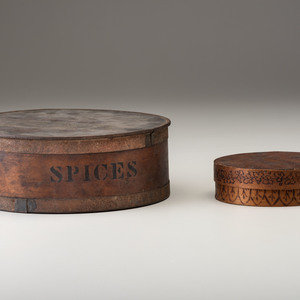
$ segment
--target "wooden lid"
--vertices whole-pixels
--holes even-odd
[[[125,111],[103,110],[81,109],[42,109],[40,110],[32,110],[5,112],[0,113],[0,137],[22,139],[61,139],[80,138],[82,139],[94,137],[104,137],[121,136],[147,132],[171,124],[167,118],[161,116],[149,114]]]
[[[219,158],[215,160],[215,181],[225,185],[249,188],[262,189],[283,189],[300,188],[300,152],[263,152],[259,153],[249,153],[232,155]]]
[[[107,110],[75,109],[42,109],[40,110],[31,110],[7,112],[0,113],[0,151],[15,152],[55,154],[66,153],[73,154],[102,152],[119,151],[146,147],[161,141],[166,135],[165,130],[170,124],[169,119],[161,116],[134,112]]]
[[[262,152],[260,153],[249,153],[232,155],[219,158],[214,161],[214,177],[217,189],[216,198],[220,200],[231,203],[249,205],[253,205],[270,206],[275,205],[280,206],[288,204],[291,197],[293,201],[293,205],[300,205],[300,152]],[[285,199],[282,199],[282,191],[291,191],[291,195],[284,192]],[[271,198],[268,200],[266,195]],[[267,192],[274,191],[274,193]]]

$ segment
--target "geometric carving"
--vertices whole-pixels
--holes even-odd
[[[280,186],[285,186],[294,185],[300,182],[300,172],[292,171],[288,172],[278,171],[258,170],[252,171],[254,170],[228,170],[219,167],[215,172],[215,181],[226,184],[253,184],[260,185],[258,184],[268,185],[272,185],[277,184]]]
[[[243,205],[258,206],[295,206],[300,205],[300,189],[286,190],[263,190],[242,188],[227,186],[219,184],[216,184],[216,199],[227,203]]]

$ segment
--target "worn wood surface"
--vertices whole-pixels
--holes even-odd
[[[285,206],[300,205],[300,152],[262,152],[260,153],[249,153],[226,156],[215,160],[214,165],[214,177],[216,185],[216,199],[227,203],[244,205],[259,206]]]
[[[169,125],[170,121],[166,118],[160,116],[149,114],[123,111],[103,110],[77,109],[42,109],[38,110],[17,111],[0,113],[0,137],[27,139],[57,139],[80,138],[84,139],[94,137],[109,137],[119,135],[121,136],[142,133]]]
[[[169,193],[168,160],[168,127],[171,121],[161,116],[138,113],[115,111],[89,110],[34,110],[0,113],[0,209],[19,212],[62,213],[104,211],[134,207],[158,202],[168,197]]]

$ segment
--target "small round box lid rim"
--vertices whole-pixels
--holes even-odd
[[[275,151],[273,152],[263,152],[247,153],[237,154],[221,157],[215,160],[215,165],[220,165],[220,166],[252,170],[300,170],[300,152],[291,152]]]

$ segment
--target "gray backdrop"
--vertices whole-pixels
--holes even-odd
[[[174,0],[146,1],[64,1],[30,1],[0,0],[0,110],[53,107],[104,108],[134,110],[165,115],[173,121],[170,130],[170,171],[172,194],[169,199],[159,204],[143,208],[109,213],[74,215],[25,215],[0,213],[0,267],[1,299],[214,299],[300,299],[299,277],[300,261],[299,208],[252,208],[227,205],[214,200],[212,162],[215,157],[233,153],[272,150],[300,151],[299,23],[300,1],[293,0],[203,1]]]
[[[92,102],[97,104],[110,98],[122,99],[126,102],[134,98],[138,104],[147,99],[159,102],[186,103],[191,102],[206,103],[208,97],[225,98],[240,97],[240,102],[244,101],[245,96],[262,96],[266,98],[285,100],[299,96],[299,1],[252,1],[164,1],[113,1],[22,1],[0,0],[0,68],[1,100],[6,105],[27,104],[33,106],[50,106],[49,101],[75,103],[80,106]]]

